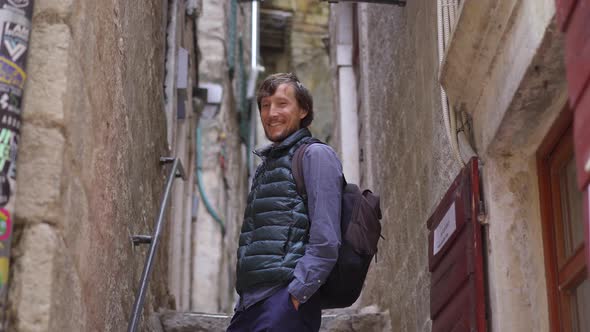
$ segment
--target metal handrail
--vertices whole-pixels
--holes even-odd
[[[144,301],[156,251],[158,246],[163,226],[166,208],[173,182],[175,178],[180,177],[186,181],[186,176],[181,162],[179,158],[175,158],[161,157],[159,163],[164,164],[172,163],[172,168],[168,177],[160,208],[153,235],[133,235],[132,238],[134,245],[143,244],[150,244],[148,256],[142,274],[140,284],[135,300],[132,313],[128,327],[128,332],[136,332]]]

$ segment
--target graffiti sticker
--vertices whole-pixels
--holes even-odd
[[[23,8],[29,5],[29,0],[7,0],[8,3],[13,6],[17,8]]]
[[[20,109],[20,96],[15,95],[10,92],[2,92],[0,86],[0,110],[13,115],[20,117],[21,110]]]
[[[12,226],[9,212],[5,209],[1,208],[3,209],[0,209],[0,241],[6,240],[9,236],[11,232],[11,228]]]
[[[18,66],[13,62],[9,60],[4,57],[0,56],[0,83],[4,83],[6,84],[13,85],[21,89],[23,89],[26,77],[26,73]]]
[[[2,40],[2,44],[3,50],[7,51],[2,53],[8,53],[12,60],[16,62],[27,50],[29,31],[30,31],[29,27],[21,25],[16,23],[10,22],[6,22],[4,26]]]
[[[20,114],[20,108],[23,90],[22,90],[17,87],[2,83],[0,83],[0,107],[4,107],[4,105],[8,108],[10,108],[13,110],[8,110]],[[4,103],[8,103],[10,105],[2,104],[1,100],[4,100]],[[4,97],[3,94],[7,94],[7,97]],[[15,106],[12,108],[9,105]]]
[[[9,170],[12,159],[13,154],[13,150],[16,150],[17,146],[17,135],[11,130],[7,128],[1,128],[0,131],[0,174],[6,174]]]
[[[6,206],[10,199],[11,195],[11,191],[10,182],[9,178],[5,175],[4,174],[0,174],[0,206],[2,207]]]
[[[8,128],[16,132],[20,130],[21,121],[18,116],[14,116],[10,114],[2,114],[0,111],[0,127],[3,127]]]

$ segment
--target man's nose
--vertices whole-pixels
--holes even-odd
[[[277,105],[271,104],[269,108],[269,117],[275,117],[278,113],[278,107],[275,106]]]

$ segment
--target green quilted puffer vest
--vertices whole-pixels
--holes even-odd
[[[292,280],[294,269],[299,259],[304,255],[308,231],[310,224],[304,199],[297,193],[295,181],[291,169],[291,163],[295,150],[302,144],[312,138],[308,129],[304,128],[295,132],[277,146],[269,146],[255,153],[263,159],[262,164],[257,169],[248,198],[239,240],[236,289],[239,293],[254,286],[283,284]]]

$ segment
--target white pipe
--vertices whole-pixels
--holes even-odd
[[[167,141],[169,150],[173,152],[174,146],[173,128],[175,127],[175,113],[176,97],[175,93],[176,87],[177,50],[177,30],[178,4],[179,6],[178,0],[174,0],[170,2],[169,10],[171,10],[169,15],[170,19],[168,23],[167,32],[167,45],[165,69],[166,69],[165,86],[165,113],[167,121]]]
[[[258,30],[259,22],[259,4],[257,0],[253,0],[252,3],[252,20],[251,33],[252,31],[251,40],[251,67],[252,71],[257,70],[258,64],[257,59],[258,61],[258,52],[259,34]]]
[[[263,70],[258,64],[259,48],[259,4],[257,0],[252,2],[252,11],[251,34],[251,65],[250,74],[248,79],[247,90],[247,98],[251,99],[255,97],[256,84],[260,71]]]
[[[356,80],[354,70],[352,66],[347,65],[338,67],[338,74],[340,113],[340,136],[342,157],[342,162],[343,172],[350,183],[360,183],[359,147],[358,120],[357,104],[358,106]]]
[[[252,98],[252,113],[250,116],[250,131],[248,148],[246,152],[250,156],[246,159],[248,160],[249,178],[249,187],[252,182],[255,170],[255,164],[250,151],[252,149],[257,145],[257,133],[256,129],[258,124],[258,113],[257,104],[255,98],[255,86],[258,75],[260,69],[258,64],[259,42],[259,4],[257,0],[252,1],[251,14],[252,19],[251,24],[251,66],[250,75],[247,88],[247,98]]]
[[[353,27],[356,22],[353,21],[353,8],[352,4],[338,3],[337,33],[337,45],[336,52],[338,76],[338,93],[340,113],[339,119],[340,141],[340,151],[342,155],[342,162],[343,172],[350,183],[359,183],[360,177],[359,146],[358,102],[356,80],[355,73],[353,67],[353,58],[352,54],[353,46]]]

